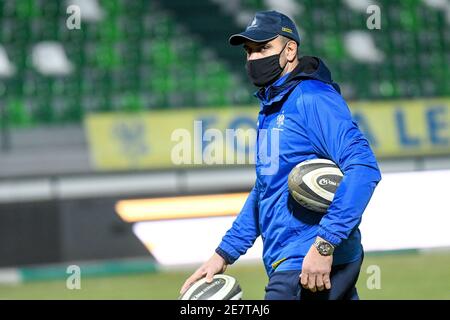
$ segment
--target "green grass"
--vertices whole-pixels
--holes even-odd
[[[450,252],[441,253],[389,255],[377,256],[366,256],[358,283],[358,288],[361,299],[450,299]],[[140,274],[94,278],[81,278],[81,290],[67,290],[65,280],[60,280],[41,282],[34,282],[17,285],[0,285],[0,299],[176,299],[181,285],[192,270],[182,272],[176,271],[147,274]],[[232,266],[227,270],[227,274],[234,276],[238,279],[244,291],[244,299],[262,299],[264,295],[264,288],[267,282],[267,278],[261,264],[251,265],[240,264],[242,265]],[[371,265],[376,265],[380,267],[381,273],[381,288],[369,290],[366,284],[370,276],[366,269]]]

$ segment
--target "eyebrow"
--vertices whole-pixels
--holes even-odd
[[[261,48],[267,45],[269,46],[273,46],[268,42],[263,42],[265,43],[260,43],[256,45],[253,47],[247,46],[249,45],[244,44],[243,48],[246,50],[254,48],[256,49]]]

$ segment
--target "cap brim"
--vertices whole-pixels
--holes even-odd
[[[272,40],[279,36],[278,35],[278,34],[271,33],[258,31],[256,30],[250,30],[252,31],[247,31],[237,34],[232,35],[229,39],[229,43],[234,46],[243,44],[244,42],[249,40],[255,42],[264,42]]]

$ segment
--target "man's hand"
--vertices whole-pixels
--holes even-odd
[[[206,275],[206,279],[207,283],[211,283],[215,274],[226,272],[225,271],[227,266],[225,260],[221,256],[215,253],[212,257],[193,273],[185,282],[180,290],[180,294],[184,294],[185,290],[186,292],[190,286],[198,280],[202,278]]]
[[[323,256],[319,253],[313,244],[308,252],[303,261],[302,272],[300,276],[301,280],[300,281],[303,288],[311,290],[313,292],[319,291],[323,291],[324,288],[329,289],[331,288],[330,273],[333,259],[333,255],[327,256]]]

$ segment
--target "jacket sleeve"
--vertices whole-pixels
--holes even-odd
[[[337,164],[344,175],[327,212],[321,220],[318,235],[322,238],[337,246],[345,239],[347,239],[352,231],[359,226],[364,211],[373,193],[376,186],[381,179],[381,175],[374,155],[366,139],[360,131],[357,125],[352,119],[350,111],[343,98],[336,92],[331,90],[303,97],[303,107],[306,130],[312,146],[319,157],[328,158]]]
[[[258,223],[258,193],[255,185],[251,191],[240,213],[236,218],[231,228],[225,234],[216,250],[217,253],[224,258],[227,264],[232,264],[251,247],[256,239],[260,234]]]

